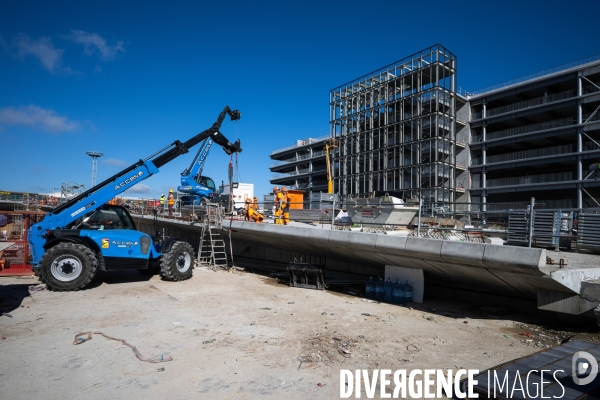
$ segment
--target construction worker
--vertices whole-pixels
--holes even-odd
[[[258,199],[255,195],[253,198],[253,203],[252,208],[256,211],[258,211],[259,208]]]
[[[245,204],[247,212],[246,216],[248,221],[254,221],[252,222],[262,223],[264,216],[254,209],[250,198],[245,199]]]
[[[282,224],[282,209],[284,201],[284,197],[282,193],[280,192],[279,187],[275,186],[273,189],[274,197],[274,204],[275,210],[274,212],[275,224]]]
[[[243,214],[244,214],[244,218],[246,221],[250,221],[250,215],[249,211],[252,207],[252,203],[250,199],[251,198],[246,198],[245,201],[244,205],[244,209]]]
[[[175,203],[175,201],[173,191],[171,188],[169,191],[168,199],[167,197],[168,211],[168,215],[171,216],[173,215],[173,207]]]
[[[287,225],[290,219],[289,214],[290,206],[292,198],[290,194],[289,196],[286,186],[281,189],[283,197],[283,204],[282,208],[283,214],[282,213],[283,218],[282,218],[284,226],[285,225]]]
[[[159,200],[160,208],[164,210],[165,199],[165,195],[163,194],[161,194],[161,196]]]

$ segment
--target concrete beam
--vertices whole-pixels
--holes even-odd
[[[485,245],[483,260],[484,265],[488,267],[495,268],[523,273],[528,273],[541,276],[544,274],[539,269],[546,265],[546,249],[509,246]]]
[[[448,262],[454,263],[458,262],[462,264],[467,264],[482,267],[486,267],[483,261],[483,257],[486,245],[482,243],[461,242],[451,241],[443,241],[441,249],[441,258]]]
[[[542,289],[538,289],[537,301],[538,309],[576,315],[580,315],[593,309],[598,306],[598,302],[592,302],[582,298],[578,295],[569,293]]]
[[[596,302],[600,302],[600,279],[595,279],[591,280],[582,281],[581,283],[580,296],[585,299],[589,301]]]
[[[438,240],[412,237],[408,237],[406,242],[405,251],[407,255],[412,257],[437,261],[441,261],[441,249],[444,242],[443,240]]]

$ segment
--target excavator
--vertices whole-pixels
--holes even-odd
[[[99,270],[107,271],[133,269],[143,270],[159,269],[161,277],[166,280],[179,281],[191,278],[194,264],[194,249],[190,244],[177,237],[164,238],[158,229],[154,237],[137,230],[134,221],[125,207],[107,203],[112,199],[135,185],[159,172],[159,168],[189,151],[192,147],[209,138],[221,146],[227,154],[242,152],[239,140],[232,144],[218,131],[227,114],[232,121],[240,119],[240,112],[226,106],[220,114],[216,122],[208,129],[183,142],[177,140],[145,159],[141,160],[60,206],[51,210],[42,221],[29,227],[28,236],[32,258],[31,267],[50,291],[76,291],[88,285]]]

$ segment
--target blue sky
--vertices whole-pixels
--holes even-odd
[[[253,183],[260,198],[271,190],[270,155],[273,150],[293,144],[297,140],[329,134],[329,90],[439,42],[458,57],[458,85],[470,91],[599,54],[598,1],[429,1],[423,2],[391,1],[230,1],[226,2],[190,1],[52,1],[2,0],[0,8],[0,191],[50,192],[64,182],[91,184],[91,159],[85,151],[104,152],[98,163],[98,182],[140,159],[144,159],[177,139],[184,141],[212,125],[225,104],[243,113],[240,122],[223,122],[222,133],[232,141],[241,139],[243,150],[238,159],[240,181]],[[197,149],[192,149],[125,194],[132,197],[156,197],[179,184],[180,174],[189,165]],[[216,145],[211,151],[204,172],[218,183],[227,179],[228,156]]]

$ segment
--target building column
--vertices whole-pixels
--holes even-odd
[[[487,198],[486,184],[487,174],[487,170],[486,165],[487,161],[486,157],[487,149],[485,143],[482,147],[482,164],[483,166],[481,176],[482,182],[482,192],[481,199],[482,203],[481,207],[482,213],[482,224],[485,225],[486,223],[486,218],[487,204],[486,206]],[[486,123],[484,120],[482,130],[482,142],[486,142],[486,136],[487,130]],[[483,105],[482,116],[484,118],[488,117],[487,116],[486,102],[484,101]]]
[[[577,134],[577,180],[580,181],[583,179],[583,172],[581,152],[583,151],[582,139],[583,133],[583,127],[580,126],[583,122],[582,117],[582,104],[581,97],[583,93],[583,89],[582,73],[581,70],[578,74],[577,89],[577,97],[578,95],[577,104],[578,102],[577,111],[577,125],[578,123]],[[582,183],[577,183],[577,208],[583,208],[582,191]]]

